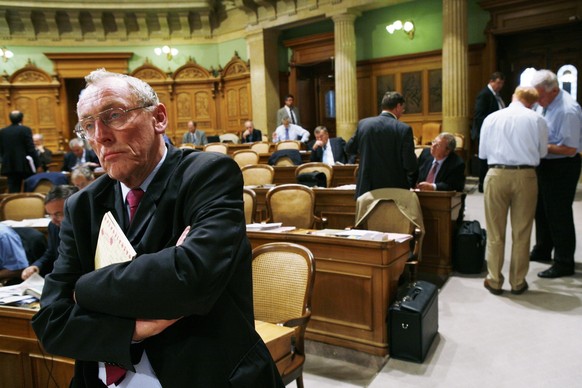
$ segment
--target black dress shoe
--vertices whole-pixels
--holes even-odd
[[[484,286],[491,294],[496,295],[500,295],[504,292],[503,291],[502,289],[493,288],[485,278],[484,282]]]
[[[511,294],[518,295],[520,295],[524,293],[529,287],[527,282],[524,282],[524,284],[521,288],[517,289],[513,289],[511,290]]]
[[[555,265],[553,265],[548,269],[544,271],[538,273],[538,277],[543,278],[557,278],[566,276],[570,276],[574,274],[574,270],[572,269],[569,270],[561,268]]]

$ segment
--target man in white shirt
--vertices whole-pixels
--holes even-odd
[[[488,160],[489,169],[485,179],[485,190],[484,194],[486,222],[488,234],[486,252],[487,257],[488,275],[484,282],[485,288],[494,295],[501,295],[504,278],[501,272],[504,260],[506,226],[508,213],[511,209],[512,241],[511,260],[509,278],[512,294],[521,294],[529,288],[525,278],[529,268],[529,254],[530,240],[536,206],[538,187],[535,167],[539,165],[540,159],[547,154],[548,130],[545,119],[529,108],[540,98],[538,92],[533,87],[517,87],[514,93],[512,102],[509,107],[495,112],[486,117],[481,128],[481,138],[479,150],[479,158]]]
[[[292,124],[289,116],[284,116],[281,121],[281,125],[277,127],[273,135],[273,142],[277,142],[289,140],[298,140],[305,143],[309,140],[310,134],[307,130],[298,125]]]

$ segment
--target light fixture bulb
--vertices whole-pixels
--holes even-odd
[[[403,26],[404,31],[408,33],[414,29],[414,24],[412,22],[408,21],[406,21]]]
[[[171,51],[169,46],[166,45],[162,47],[162,52],[166,54],[170,53],[170,51]]]
[[[173,56],[177,55],[179,51],[177,51],[179,50],[175,48],[171,48],[170,53]]]
[[[393,34],[394,32],[394,26],[392,24],[388,26],[387,25],[386,29],[388,33]]]
[[[393,24],[395,30],[401,30],[403,26],[402,22],[400,20],[396,20]]]
[[[162,50],[158,47],[157,46],[154,50],[154,51],[156,55],[160,55],[162,54]]]

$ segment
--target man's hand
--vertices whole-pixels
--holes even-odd
[[[323,142],[321,140],[317,140],[314,144],[312,148],[315,151],[317,148],[322,147],[324,146]]]
[[[416,188],[420,190],[421,191],[435,191],[435,187],[434,184],[427,182],[421,182],[417,184]]]
[[[39,272],[39,267],[35,266],[29,266],[22,271],[21,276],[22,279],[25,280],[34,274]]]

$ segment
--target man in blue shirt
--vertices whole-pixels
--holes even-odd
[[[574,255],[576,244],[576,238],[572,207],[580,173],[581,165],[582,117],[582,109],[570,94],[560,89],[556,75],[548,70],[540,70],[532,77],[532,84],[540,95],[537,111],[544,116],[548,126],[548,153],[537,168],[538,180],[538,198],[536,212],[536,242],[529,259],[536,261],[550,261],[554,252],[552,267],[539,273],[538,276],[544,278],[553,278],[574,275]]]
[[[11,228],[3,224],[0,224],[0,283],[3,284],[12,280],[20,278],[21,271],[28,266],[28,261],[19,235]]]

